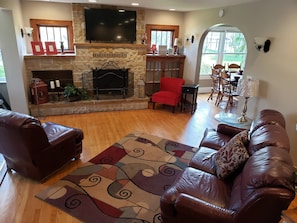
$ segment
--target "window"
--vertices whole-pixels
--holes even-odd
[[[41,41],[44,43],[46,41],[51,41],[56,43],[56,46],[58,50],[61,50],[61,42],[63,42],[64,48],[65,50],[69,49],[68,38],[67,27],[62,27],[44,26],[39,26],[40,40]]]
[[[6,83],[6,79],[4,67],[4,63],[3,62],[1,48],[0,50],[0,83]]]
[[[40,41],[44,43],[45,41],[49,41],[56,42],[56,46],[58,50],[61,50],[61,42],[63,42],[64,48],[65,51],[72,52],[74,51],[73,40],[73,35],[72,22],[70,21],[48,20],[30,19],[30,24],[33,29],[33,41]]]
[[[174,39],[178,37],[179,33],[179,26],[163,25],[154,25],[148,24],[146,25],[147,41],[148,48],[147,50],[148,52],[152,52],[151,51],[152,44],[156,44],[157,48],[158,48],[159,45],[166,45],[167,47],[167,49],[173,47]]]
[[[203,46],[202,54],[200,71],[200,75],[209,75],[211,72],[211,67],[216,64],[222,64],[227,66],[228,64],[235,63],[240,65],[243,70],[246,58],[247,50],[246,42],[244,36],[238,29],[233,27],[222,26],[213,29],[209,31],[205,38]]]

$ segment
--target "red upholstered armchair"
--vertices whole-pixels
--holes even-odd
[[[182,91],[182,86],[185,82],[184,80],[180,78],[168,77],[162,77],[160,81],[160,91],[157,92],[152,95],[153,109],[155,109],[155,105],[156,103],[169,105],[173,107],[172,112],[174,113],[176,105],[181,101]]]
[[[58,170],[71,160],[79,158],[82,151],[83,132],[79,129],[68,127],[54,123],[48,122],[41,124],[37,118],[27,115],[3,109],[0,109],[0,153],[4,156],[8,170],[12,169],[24,176],[42,182],[52,174]]]

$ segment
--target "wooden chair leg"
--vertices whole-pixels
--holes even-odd
[[[172,113],[175,113],[175,106],[172,106]]]
[[[228,109],[229,104],[231,107],[232,103],[232,96],[229,96],[226,104],[225,111],[226,113]]]
[[[223,94],[219,93],[218,93],[215,104],[216,106],[220,106],[219,105],[223,98]]]
[[[153,109],[155,109],[155,102],[153,102]]]
[[[212,89],[210,94],[207,100],[208,102],[210,98],[212,100],[213,100],[213,96],[214,90]]]

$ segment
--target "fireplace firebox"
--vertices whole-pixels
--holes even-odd
[[[124,68],[120,68],[117,64],[111,61],[106,63],[100,68],[98,68],[92,69],[94,94],[95,94],[97,99],[99,99],[99,95],[103,94],[106,95],[119,95],[123,97],[121,98],[125,98],[128,96],[129,84],[130,80],[132,79],[128,77],[132,75],[130,74],[129,73],[129,69]]]
[[[100,94],[104,94],[121,95],[124,99],[127,95],[128,91],[128,74],[129,70],[127,69],[94,69],[93,72],[93,80],[94,92],[98,98]]]

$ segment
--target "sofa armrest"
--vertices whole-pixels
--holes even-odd
[[[45,122],[47,123],[43,123],[42,126],[48,138],[50,144],[55,145],[56,145],[62,142],[67,139],[70,139],[74,137],[77,142],[80,142],[83,138],[83,132],[79,129],[69,127],[54,123],[50,122]]]
[[[221,124],[223,123],[219,124],[217,128],[217,132],[227,135],[231,137],[235,136],[237,134],[242,131],[247,130],[242,128],[232,126],[225,124]]]
[[[225,223],[230,223],[234,222],[234,218],[235,212],[231,210],[226,209],[204,201],[186,194],[184,194],[183,193],[178,196],[176,201],[175,204],[177,215],[188,216],[189,219],[197,219],[197,222],[210,223],[216,222]]]

